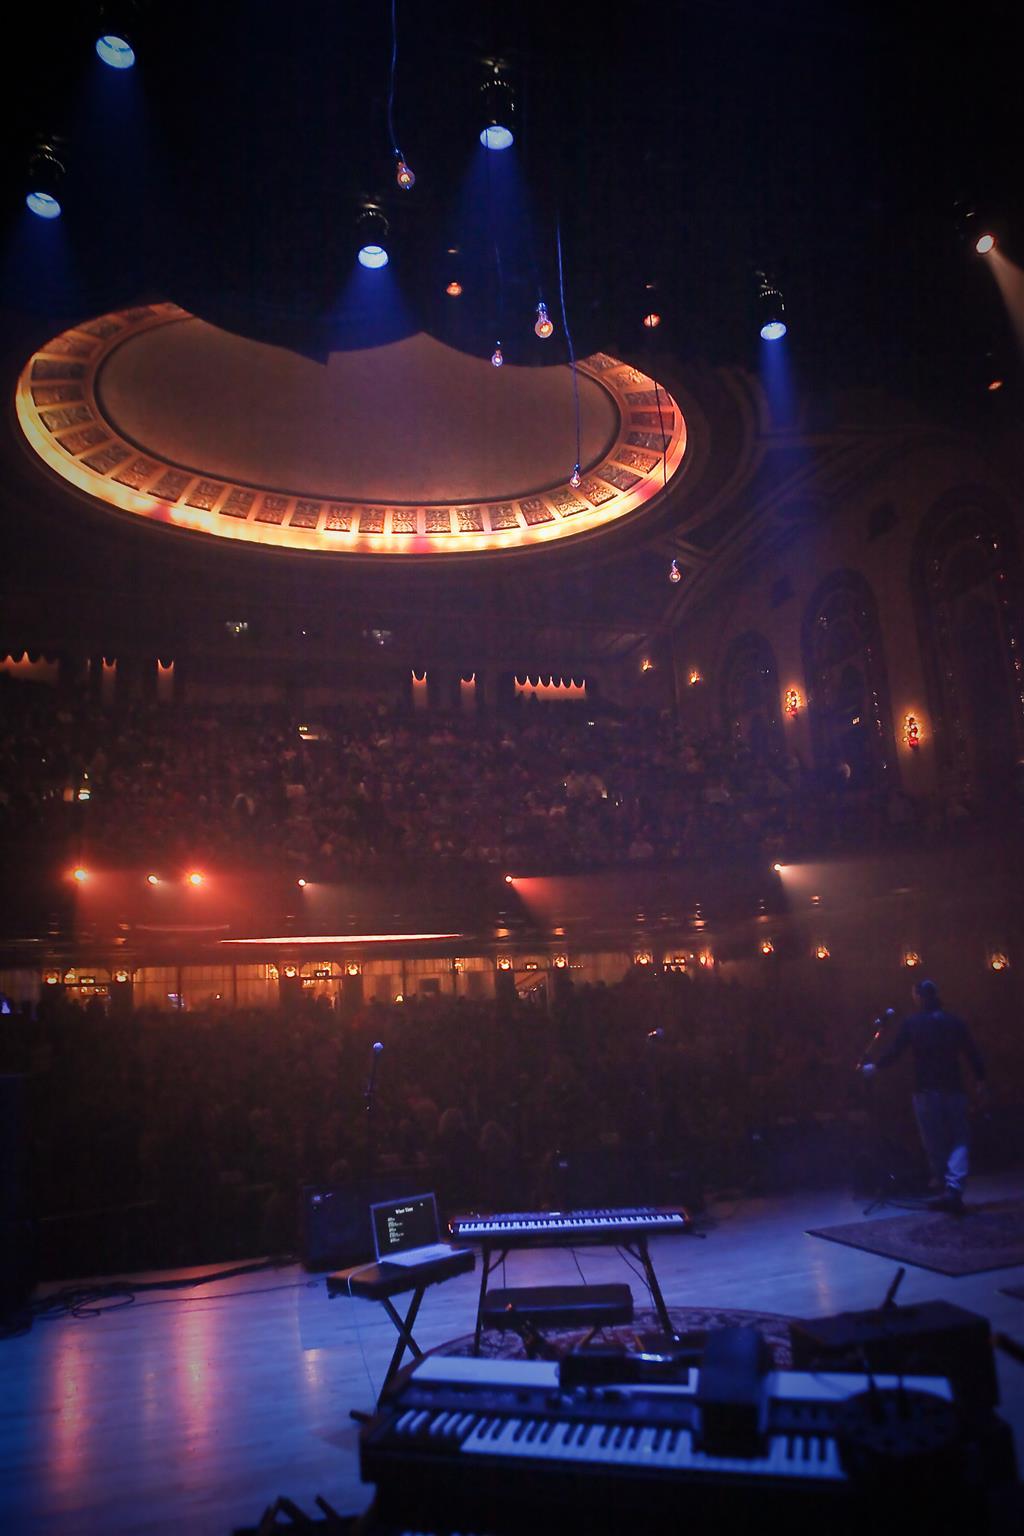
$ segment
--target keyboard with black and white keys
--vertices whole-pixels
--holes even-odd
[[[682,1207],[632,1207],[462,1215],[452,1218],[448,1226],[456,1241],[506,1248],[587,1243],[621,1243],[641,1237],[681,1234],[691,1227],[690,1217]]]
[[[428,1357],[416,1366],[361,1436],[362,1479],[377,1484],[379,1508],[422,1521],[443,1512],[454,1530],[460,1515],[477,1530],[566,1529],[567,1506],[580,1530],[618,1529],[619,1520],[635,1521],[637,1530],[677,1529],[682,1509],[715,1511],[726,1490],[759,1497],[782,1491],[812,1496],[802,1501],[820,1512],[839,1504],[850,1490],[841,1447],[843,1411],[852,1398],[868,1389],[868,1377],[853,1373],[772,1372],[765,1378],[762,1428],[755,1455],[712,1455],[701,1443],[697,1369],[688,1369],[676,1383],[566,1389],[559,1386],[558,1362]],[[951,1388],[943,1378],[906,1377],[900,1390],[935,1394],[944,1406],[952,1400]],[[895,1390],[897,1377],[877,1376],[872,1390]]]

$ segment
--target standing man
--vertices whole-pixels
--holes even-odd
[[[881,1054],[876,1063],[865,1063],[861,1069],[866,1077],[893,1064],[910,1048],[913,1056],[915,1080],[913,1103],[919,1131],[934,1182],[945,1190],[930,1202],[931,1208],[959,1214],[964,1211],[963,1190],[968,1171],[968,1111],[959,1058],[966,1055],[976,1080],[985,1092],[985,1072],[983,1062],[965,1019],[944,1011],[934,982],[923,980],[915,984],[912,994],[919,1010],[904,1020],[892,1044]]]

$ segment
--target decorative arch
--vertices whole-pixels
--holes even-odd
[[[721,675],[721,710],[725,727],[736,734],[755,755],[763,757],[782,751],[783,741],[779,711],[779,694],[776,663],[773,649],[766,637],[756,631],[748,631],[734,638],[726,653]]]
[[[967,486],[943,496],[921,522],[914,545],[912,582],[922,657],[932,713],[939,772],[947,787],[969,795],[979,791],[990,797],[1009,792],[1015,763],[1024,755],[1024,636],[1021,629],[1022,573],[1018,540],[1010,511],[986,490]]]
[[[804,614],[801,637],[812,737],[818,769],[826,771],[848,764],[852,787],[880,786],[896,777],[896,760],[886,668],[876,599],[866,579],[857,571],[842,568],[828,575],[813,592]]]

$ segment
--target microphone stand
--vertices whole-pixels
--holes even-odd
[[[883,1174],[869,1203],[863,1209],[862,1214],[866,1217],[871,1215],[878,1209],[893,1203],[893,1197],[896,1192],[897,1178],[891,1168]],[[857,1073],[866,1065],[886,1026],[895,1016],[895,1010],[891,1008],[874,1020],[873,1033],[856,1066]],[[875,1149],[882,1150],[882,1137],[878,1123],[877,1103],[874,1103],[872,1113]]]

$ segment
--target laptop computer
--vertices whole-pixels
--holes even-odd
[[[445,1257],[457,1251],[448,1243],[440,1241],[440,1236],[436,1200],[433,1192],[372,1204],[370,1210],[376,1256],[379,1262],[408,1267]]]

